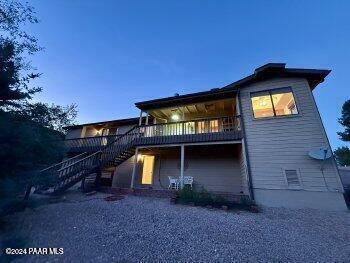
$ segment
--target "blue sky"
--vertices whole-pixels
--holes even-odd
[[[171,1],[57,0],[33,0],[29,2],[35,7],[41,22],[30,29],[38,38],[45,51],[32,58],[34,64],[43,74],[39,83],[45,89],[38,99],[63,105],[73,103],[78,103],[79,116],[77,122],[82,123],[138,116],[139,112],[133,104],[138,101],[205,90],[216,87],[221,87],[252,73],[255,68],[269,62],[286,62],[288,67],[316,68],[333,69],[331,73],[324,83],[318,86],[314,94],[328,135],[333,147],[344,145],[335,133],[342,128],[337,122],[343,102],[349,98],[350,36],[350,1],[188,1],[176,0]]]

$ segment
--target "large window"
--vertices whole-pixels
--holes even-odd
[[[298,114],[298,111],[296,106],[295,101],[291,88],[283,88],[279,89],[271,90],[260,92],[256,92],[251,94],[251,101],[253,110],[254,118],[262,118],[267,117],[282,116]]]

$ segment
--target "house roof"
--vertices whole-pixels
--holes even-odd
[[[71,129],[80,128],[84,126],[99,126],[111,124],[120,125],[126,125],[135,124],[135,125],[139,123],[139,117],[131,117],[133,118],[119,119],[107,121],[96,122],[90,123],[86,123],[75,125],[67,126],[63,128],[67,129]],[[145,118],[144,116],[143,118]]]
[[[228,98],[235,96],[239,88],[243,88],[243,87],[254,83],[272,78],[284,77],[288,78],[306,78],[312,91],[318,84],[323,82],[325,78],[332,70],[316,69],[286,68],[286,63],[269,63],[255,69],[253,74],[225,86],[221,88],[217,88],[206,91],[175,96],[139,102],[135,103],[136,107],[142,110],[146,110],[188,104]],[[93,125],[95,126],[112,124],[121,125],[138,124],[139,120],[139,117],[129,118],[106,121],[73,125],[65,127],[67,129],[80,128],[84,126]]]
[[[273,78],[285,77],[288,78],[306,78],[312,91],[319,83],[324,82],[324,79],[332,70],[314,69],[286,68],[286,63],[269,63],[255,69],[254,73],[248,76],[221,88],[212,89],[207,91],[175,96],[135,103],[136,107],[142,110],[146,110],[171,106],[201,102],[209,100],[234,97],[239,88],[261,81]]]

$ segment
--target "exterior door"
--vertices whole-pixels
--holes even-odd
[[[143,157],[143,161],[142,178],[142,184],[145,185],[151,185],[153,182],[153,176],[154,160],[154,156],[146,155],[144,155]]]

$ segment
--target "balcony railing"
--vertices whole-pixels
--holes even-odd
[[[87,151],[89,152],[99,150],[101,147],[106,145],[112,142],[121,136],[122,135],[110,135],[106,136],[101,136],[89,137],[73,139],[66,139],[64,142],[64,148],[70,151]]]
[[[134,133],[137,133],[137,139],[134,143],[138,145],[165,144],[174,143],[197,142],[215,141],[236,140],[241,138],[241,125],[239,116],[227,116],[229,117],[211,118],[176,122],[145,125],[135,127]],[[111,135],[107,136],[100,136],[65,140],[65,147],[68,151],[72,151],[83,152],[81,151],[91,152],[96,151],[118,139],[121,135]]]
[[[165,136],[188,135],[200,134],[215,133],[225,133],[237,131],[240,131],[240,120],[239,116],[230,116],[228,117],[212,118],[193,120],[168,123],[154,124],[142,126],[141,129],[144,137]]]

